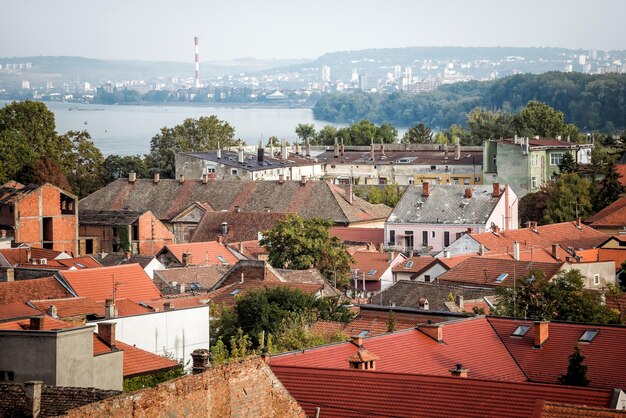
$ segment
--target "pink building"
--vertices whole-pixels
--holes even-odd
[[[508,185],[503,188],[496,182],[492,186],[478,185],[471,186],[453,185],[433,185],[423,182],[422,187],[410,185],[385,223],[385,246],[406,252],[417,253],[428,253],[440,251],[455,241],[465,233],[476,233],[514,229],[518,229],[518,197]]]

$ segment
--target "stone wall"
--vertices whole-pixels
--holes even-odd
[[[211,369],[203,373],[183,377],[163,383],[154,388],[127,393],[69,411],[65,416],[74,418],[110,416],[129,417],[170,417],[174,416],[201,417],[305,417],[304,412],[295,400],[286,390],[267,365],[260,358],[256,357],[247,360]]]

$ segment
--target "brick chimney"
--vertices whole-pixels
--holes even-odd
[[[467,378],[469,370],[462,367],[462,364],[456,364],[454,369],[449,370],[452,376],[464,378]]]
[[[576,226],[578,229],[582,229],[581,222],[581,217],[577,217],[576,220]]]
[[[211,368],[210,361],[209,363],[210,354],[209,350],[205,349],[196,349],[191,353],[192,361],[192,373],[195,374],[203,373],[207,369]]]
[[[395,258],[396,256],[395,252],[394,251],[390,251],[388,254],[388,263],[391,264]]]
[[[430,193],[430,183],[426,181],[422,183],[422,197],[428,197]]]
[[[443,343],[443,325],[439,324],[423,324],[418,326],[418,330],[422,332],[433,339],[438,342]]]
[[[36,417],[40,416],[41,410],[41,396],[43,381],[28,381],[24,383],[24,416],[37,418]]]
[[[128,177],[128,181],[132,183],[136,181],[136,173],[132,172],[130,173],[129,173]]]
[[[500,183],[496,182],[497,183],[493,183],[493,188],[492,197],[500,197],[501,192],[500,187]]]
[[[349,367],[350,369],[367,370],[376,370],[376,362],[379,358],[379,357],[371,353],[362,347],[359,351],[349,357],[348,356]]]
[[[116,344],[116,322],[101,322],[96,325],[98,326],[97,333],[98,337],[107,345],[112,348],[115,348]]]
[[[534,339],[534,348],[540,349],[548,338],[549,336],[549,321],[536,321],[533,323]]]
[[[363,339],[362,337],[357,335],[358,336],[352,336],[351,338],[351,342],[355,345],[360,348],[363,346]]]
[[[343,137],[341,140],[340,151],[340,155],[342,155],[343,156],[345,152],[344,142],[343,141]]]
[[[559,260],[558,251],[558,244],[552,244],[551,249],[551,254],[554,259]]]
[[[31,316],[30,319],[29,329],[32,330],[43,330],[45,329],[45,325],[46,319],[45,315],[41,315],[37,316]]]
[[[160,179],[160,173],[156,172],[158,173],[154,173],[153,180],[154,183],[159,183]]]
[[[472,189],[470,188],[466,188],[464,192],[464,198],[470,199],[471,197],[472,199]]]
[[[112,299],[106,299],[105,302],[105,318],[108,319],[117,317],[115,301]]]
[[[165,311],[169,311],[174,309],[174,304],[173,306],[172,302],[164,302],[163,309]]]
[[[186,267],[192,264],[192,253],[188,252],[183,252],[182,257],[182,263],[183,267]]]
[[[459,295],[461,294],[457,295],[455,299],[455,303],[459,308],[463,309],[464,307],[464,299],[463,295]]]

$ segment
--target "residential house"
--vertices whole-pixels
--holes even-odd
[[[72,257],[62,252],[23,245],[17,248],[0,249],[0,281],[24,280],[45,277],[50,277],[60,270],[71,270],[88,268],[101,267],[99,263],[90,256],[76,257]]]
[[[219,211],[221,212],[209,212],[205,213],[189,241],[190,242],[198,242],[215,241],[219,239],[222,243],[226,244],[245,241],[258,240],[262,238],[262,232],[273,228],[287,215],[282,213],[263,212]]]
[[[185,267],[162,269],[155,271],[154,282],[163,294],[180,294],[186,291],[196,292],[207,291],[210,289],[222,278],[229,268],[229,265],[218,264],[213,265],[192,265]]]
[[[207,203],[197,202],[192,202],[189,206],[178,213],[169,220],[169,224],[175,235],[175,243],[180,243],[189,242],[193,236],[199,223],[204,215],[208,212],[212,212],[213,208]]]
[[[79,219],[80,225],[79,229],[81,254],[89,254],[106,253],[122,251],[128,251],[134,254],[153,255],[165,245],[174,243],[174,234],[155,216],[149,211],[141,211],[85,210],[80,212]]]
[[[626,231],[626,197],[622,197],[611,204],[585,220],[584,223],[608,235],[616,235]]]
[[[384,244],[384,228],[333,227],[330,230],[330,235],[338,237],[341,241],[341,242],[347,246],[349,250],[355,251],[360,250],[366,250],[370,251],[375,249],[382,251]]]
[[[393,268],[404,261],[406,257],[400,253],[390,252],[386,253],[367,251],[357,251],[352,254],[354,261],[351,266],[352,272],[352,278],[355,292],[370,296],[386,289],[394,283]]]
[[[110,266],[126,264],[139,264],[150,278],[154,280],[154,272],[157,270],[162,270],[166,268],[156,257],[148,255],[142,255],[132,254],[128,252],[123,253],[117,252],[119,253],[101,253],[94,256],[102,266]]]
[[[200,242],[181,244],[170,244],[165,246],[156,254],[156,258],[167,267],[184,267],[192,265],[234,265],[237,261],[237,257],[224,245],[215,241],[210,242]]]
[[[489,140],[484,142],[483,162],[485,183],[494,183],[509,184],[517,196],[521,198],[528,193],[536,192],[542,187],[546,186],[559,172],[559,165],[565,153],[569,153],[573,155],[578,163],[586,164],[590,162],[592,144],[580,144],[559,138],[525,138],[517,137],[507,139]]]
[[[0,229],[8,230],[8,235],[12,236],[15,243],[26,244],[30,246],[66,252],[78,256],[78,222],[77,197],[74,195],[48,183],[39,186],[33,185],[27,186],[14,182],[10,182],[0,187]]]
[[[518,224],[518,203],[516,194],[506,185],[503,191],[498,183],[491,186],[475,186],[471,187],[448,185],[435,185],[431,187],[430,183],[423,183],[421,187],[410,185],[385,223],[385,238],[388,246],[408,253],[440,251],[468,232],[478,233],[495,230],[515,230]]]

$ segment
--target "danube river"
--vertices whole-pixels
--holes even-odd
[[[295,128],[299,123],[314,124],[317,130],[329,124],[339,127],[347,126],[314,120],[312,109],[296,108],[232,107],[161,105],[147,106],[125,105],[105,105],[46,102],[47,107],[54,112],[57,132],[64,133],[70,130],[87,130],[95,143],[105,155],[113,154],[128,155],[149,153],[150,139],[164,127],[172,127],[181,123],[185,118],[215,115],[220,119],[226,121],[235,128],[235,137],[244,140],[250,145],[255,144],[262,138],[266,142],[271,135],[291,142],[296,139]],[[0,107],[5,106],[9,101],[0,101]],[[400,138],[406,129],[399,129]]]

